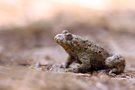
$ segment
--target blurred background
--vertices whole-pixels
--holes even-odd
[[[15,77],[21,73],[15,75],[15,73],[20,70],[16,69],[20,66],[25,66],[34,65],[37,63],[45,64],[52,63],[61,63],[65,62],[68,55],[65,52],[61,47],[56,44],[53,38],[56,34],[61,33],[62,30],[67,29],[73,33],[81,36],[92,41],[100,44],[104,47],[109,51],[117,54],[121,54],[126,60],[127,65],[126,66],[126,70],[130,70],[134,71],[135,67],[135,8],[135,0],[0,0],[0,66],[0,72],[10,72],[8,73],[1,74],[0,78],[5,78],[5,74],[7,77],[6,78],[8,82],[7,76],[8,78],[12,73]],[[22,89],[30,90],[29,86],[25,85],[22,88],[9,84],[14,81],[10,80],[8,86],[14,86],[13,90],[18,90],[15,88]],[[3,80],[0,84],[2,88],[1,90],[7,90],[9,89],[4,83],[5,87],[1,83],[6,80]],[[87,89],[86,87],[82,86],[82,90]],[[11,70],[6,67],[13,67]],[[37,74],[34,74],[33,78],[35,78]],[[42,85],[40,81],[39,81],[38,85]],[[50,90],[54,90],[54,89],[47,87]],[[64,85],[60,82],[61,87]],[[28,74],[27,77],[32,76]],[[60,76],[59,79],[64,78]],[[63,88],[57,88],[59,89],[63,90]],[[107,90],[106,88],[102,90]],[[26,71],[24,70],[23,74]],[[10,71],[14,71],[14,73]],[[51,79],[47,79],[48,81]],[[22,83],[27,81],[23,81]],[[94,90],[98,90],[97,88]],[[56,80],[57,81],[60,79]],[[31,88],[31,83],[30,86]],[[81,84],[76,84],[79,85]],[[120,89],[115,89],[118,90]]]

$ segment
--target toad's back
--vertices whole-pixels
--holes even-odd
[[[74,55],[76,58],[77,56],[79,60],[83,60],[80,58],[84,58],[84,55],[88,61],[89,59],[90,61],[89,65],[90,63],[92,67],[95,67],[92,69],[96,68],[94,69],[106,68],[105,62],[106,58],[107,58],[112,55],[106,50],[102,47],[100,46],[99,45],[87,40],[81,40],[81,37],[80,39],[79,37],[80,40],[77,41],[79,42],[75,41],[79,44],[78,45],[72,46],[72,48],[74,48],[74,50],[71,50],[74,51]],[[77,48],[79,49],[77,50],[75,50],[76,47]]]

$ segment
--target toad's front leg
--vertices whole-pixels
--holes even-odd
[[[89,71],[91,67],[91,65],[89,55],[85,54],[86,53],[82,53],[80,56],[79,61],[81,62],[80,66],[77,67],[79,68],[74,68],[68,70],[75,73],[85,73],[89,72]]]
[[[70,55],[68,58],[66,63],[65,64],[65,68],[69,68],[69,67],[76,59],[72,56]]]

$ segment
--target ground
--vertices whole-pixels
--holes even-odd
[[[57,25],[53,25],[51,22],[52,27],[45,23],[43,26],[46,25],[45,27],[41,27],[39,28],[37,24],[31,25],[29,27],[21,28],[16,28],[4,30],[1,30],[0,35],[0,90],[55,90],[91,90],[89,89],[96,90],[121,90],[119,89],[126,90],[135,90],[135,61],[134,63],[135,58],[134,56],[135,52],[135,48],[134,43],[135,45],[134,35],[135,31],[131,29],[125,28],[123,29],[115,26],[113,22],[112,27],[110,22],[108,26],[109,19],[106,23],[105,17],[102,17],[100,22],[92,26],[92,24],[87,24],[86,22],[70,24],[65,23],[65,25],[61,19],[61,22],[57,22]],[[55,35],[64,29],[68,29],[74,33],[102,45],[112,52],[121,54],[126,60],[126,69],[124,74],[118,75],[114,77],[109,76],[104,73],[100,72],[88,73],[84,74],[78,73],[64,72],[60,65],[65,63],[66,59],[68,56],[66,52],[58,45],[57,45],[53,39]],[[34,67],[38,64],[41,64],[41,68]],[[57,26],[62,24],[64,26]],[[64,27],[68,25],[70,27]]]

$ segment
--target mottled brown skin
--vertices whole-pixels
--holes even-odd
[[[66,68],[68,68],[73,62],[77,62],[81,65],[78,68],[74,69],[71,70],[71,71],[79,73],[78,72],[84,73],[92,71],[101,70],[108,70],[109,72],[109,74],[119,74],[123,72],[124,72],[125,66],[125,60],[122,56],[118,55],[113,55],[111,54],[106,50],[100,46],[90,41],[86,40],[85,40],[81,37],[73,34],[69,32],[66,30],[64,30],[61,34],[57,34],[54,39],[60,46],[62,46],[69,55],[68,61],[66,63]]]

